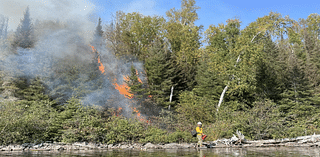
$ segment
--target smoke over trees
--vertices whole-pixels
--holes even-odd
[[[9,18],[6,17],[2,15],[0,15],[0,39],[5,39],[7,38],[8,30],[8,24]]]
[[[16,31],[15,36],[13,43],[13,47],[31,48],[34,46],[35,42],[33,31],[33,26],[30,15],[29,8],[28,6],[25,12],[23,19],[21,19],[20,23]]]
[[[139,13],[126,13],[118,11],[112,22],[102,27],[103,20],[99,18],[96,24],[88,23],[83,19],[71,19],[62,22],[51,20],[39,21],[33,26],[28,7],[15,33],[12,45],[17,51],[28,55],[9,55],[2,59],[1,66],[1,90],[4,102],[0,108],[8,118],[0,119],[0,135],[9,137],[5,139],[0,138],[0,143],[11,143],[15,141],[30,142],[35,139],[72,142],[79,141],[96,141],[108,143],[127,141],[158,141],[154,139],[166,139],[163,142],[184,140],[188,142],[193,141],[188,136],[193,123],[200,121],[208,125],[209,138],[231,136],[237,129],[252,139],[290,137],[320,132],[319,88],[320,82],[319,76],[320,18],[319,14],[311,14],[308,18],[297,21],[273,12],[256,20],[242,30],[240,19],[226,19],[226,24],[212,25],[204,31],[201,25],[196,25],[198,7],[195,0],[181,0],[181,10],[172,9],[166,13],[167,17],[155,16],[145,16]],[[0,38],[7,38],[8,18],[0,17]],[[21,113],[22,118],[9,123],[12,116],[7,112]],[[120,122],[132,131],[117,129],[111,127]],[[126,135],[113,136],[109,130],[116,132],[129,131]],[[153,124],[138,116],[145,113],[152,120]],[[141,118],[134,122],[118,115]],[[19,124],[31,123],[31,120],[38,121],[32,123],[35,127],[25,127]],[[205,33],[205,41],[201,40],[201,33]],[[37,112],[34,117],[28,119],[32,112]],[[23,136],[15,138],[15,135],[26,132]],[[120,90],[124,90],[129,96],[122,95]],[[83,28],[90,24],[90,31]],[[166,132],[158,128],[170,128]],[[219,101],[222,94],[224,94],[223,101]],[[13,130],[18,125],[18,133]],[[159,135],[164,138],[152,138]],[[178,132],[169,134],[173,130]],[[45,115],[50,111],[51,115]]]

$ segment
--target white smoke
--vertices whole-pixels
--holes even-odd
[[[95,45],[93,37],[96,25],[88,19],[88,14],[92,13],[94,7],[91,3],[87,3],[73,0],[44,0],[40,1],[30,0],[12,0],[8,1],[0,1],[0,13],[9,17],[9,27],[15,30],[20,21],[27,6],[29,6],[31,18],[33,19],[34,29],[34,33],[36,40],[34,47],[26,49],[21,48],[6,50],[11,52],[0,64],[0,69],[14,77],[26,77],[31,78],[40,77],[48,88],[48,94],[54,97],[59,97],[59,95],[64,95],[63,100],[64,101],[73,96],[81,95],[83,105],[90,105],[92,104],[104,106],[107,104],[114,107],[122,107],[125,111],[126,116],[130,116],[132,112],[130,106],[135,106],[135,102],[126,98],[117,91],[113,85],[115,79],[118,84],[124,84],[123,76],[130,75],[130,69],[132,64],[136,67],[140,74],[143,70],[142,63],[136,62],[126,62],[118,58],[103,45]],[[70,83],[63,80],[64,76],[60,76],[58,70],[62,71],[71,67],[86,68],[85,66],[97,61],[93,59],[94,54],[89,45],[94,45],[101,57],[101,61],[105,68],[105,75],[102,75],[96,79],[90,80],[91,74],[85,69],[75,78]],[[88,93],[81,93],[80,89],[84,89]]]
[[[31,17],[35,20],[33,21],[40,20],[53,20],[58,19],[62,21],[70,20],[70,19],[82,16],[83,17],[88,17],[89,14],[93,13],[94,9],[95,9],[95,5],[88,0],[0,0],[0,14],[9,17],[9,29],[14,30],[16,29],[20,21],[26,8],[29,6]],[[82,19],[82,21],[89,19]]]

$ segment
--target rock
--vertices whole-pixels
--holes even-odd
[[[193,148],[195,147],[195,145],[186,143],[182,143],[181,145],[180,143],[180,146],[182,149]]]
[[[182,148],[179,144],[175,143],[168,143],[170,144],[165,144],[163,148],[168,149],[177,149]]]
[[[110,144],[106,147],[109,149],[111,149],[113,146],[113,144]]]
[[[43,145],[41,142],[40,144],[32,146],[33,149],[38,149],[42,147]]]
[[[65,148],[59,145],[58,145],[54,147],[54,150],[56,150],[60,151],[65,149]]]
[[[11,149],[10,144],[9,146],[5,146],[1,148],[1,151],[11,151]]]
[[[207,146],[207,148],[213,148],[218,144],[214,143],[209,143]]]
[[[26,148],[20,145],[16,145],[16,146],[11,147],[11,151],[22,151]]]
[[[72,145],[75,146],[77,146],[84,147],[88,145],[88,143],[86,142],[76,142]]]
[[[147,144],[143,146],[147,149],[161,149],[162,147],[163,146],[153,144],[151,143],[147,143]]]
[[[126,149],[130,147],[127,145],[122,145],[118,148],[122,149]]]
[[[90,149],[94,149],[98,147],[95,143],[88,143],[86,147]]]
[[[20,146],[24,147],[30,147],[31,146],[30,143],[25,143]]]

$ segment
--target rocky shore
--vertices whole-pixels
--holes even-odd
[[[19,145],[14,145],[0,146],[0,151],[54,151],[71,150],[69,151],[78,150],[92,150],[115,149],[136,149],[140,150],[155,149],[184,149],[197,148],[197,143],[181,143],[157,144],[147,143],[143,144],[139,143],[127,144],[128,143],[108,144],[102,144],[82,142],[78,142],[71,144],[51,142],[46,142],[38,144],[27,143]],[[221,139],[214,141],[203,142],[204,147],[200,148],[210,148],[233,147],[278,147],[282,146],[287,147],[320,147],[320,135],[303,136],[295,138],[288,138],[276,140],[262,140],[250,141],[245,139],[243,135],[237,131],[238,137],[234,136],[229,139]]]
[[[152,149],[182,149],[195,148],[196,144],[192,143],[184,143],[180,144],[176,143],[162,144],[154,144],[150,143],[142,144],[138,143],[130,144],[121,143],[117,144],[101,144],[82,142],[77,142],[72,144],[60,143],[53,143],[45,142],[47,143],[43,143],[37,144],[27,143],[20,145],[16,145],[0,146],[0,151],[52,151],[73,150],[84,150],[105,149],[137,149],[141,150]]]

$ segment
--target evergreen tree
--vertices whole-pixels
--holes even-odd
[[[257,79],[256,86],[256,91],[257,97],[264,99],[266,99],[267,98],[276,102],[281,99],[280,94],[282,93],[283,89],[283,80],[281,76],[284,71],[285,66],[285,62],[280,58],[280,51],[276,46],[276,44],[272,41],[270,35],[265,35],[267,36],[264,40],[264,47],[262,57],[259,59],[257,68],[256,81]]]
[[[197,64],[198,66],[198,60],[201,51],[199,49],[201,45],[200,40],[201,39],[200,32],[203,26],[195,26],[194,23],[198,18],[196,11],[199,7],[195,5],[195,0],[181,0],[181,9],[179,10],[172,9],[166,13],[169,20],[166,24],[165,27],[166,32],[164,36],[167,38],[171,46],[172,53],[176,63],[175,71],[174,73],[176,74],[173,80],[174,84],[176,84],[175,88],[176,94],[174,95],[179,95],[183,91],[187,90],[190,91],[195,87],[196,83],[195,79]]]
[[[101,23],[102,22],[100,16],[99,19],[98,24],[96,28],[95,35],[101,37],[103,36],[103,32],[102,28]]]
[[[24,18],[22,19],[21,20],[19,25],[16,31],[15,37],[13,42],[13,46],[16,47],[28,48],[32,48],[33,47],[35,43],[33,31],[33,26],[31,20],[29,11],[29,7],[28,6],[24,14]]]
[[[20,99],[19,102],[27,105],[30,106],[39,102],[45,101],[44,102],[48,101],[52,101],[51,106],[52,107],[56,105],[49,97],[49,96],[45,94],[45,89],[46,91],[44,84],[41,82],[40,78],[36,78],[31,80],[29,80],[26,78],[21,78],[17,80],[16,85],[19,89],[16,93],[16,96]],[[30,83],[30,84],[28,83],[29,81]]]
[[[201,97],[205,97],[210,100],[215,101],[217,104],[217,100],[219,100],[220,95],[223,89],[221,82],[222,84],[222,82],[215,71],[211,60],[207,53],[204,53],[200,61],[200,64],[198,68],[196,78],[197,84],[194,90],[197,95]]]
[[[94,33],[94,37],[93,44],[94,45],[96,49],[98,49],[102,46],[103,42],[103,33],[104,33],[102,29],[101,22],[102,22],[100,16],[99,19],[98,24]]]
[[[162,106],[167,107],[170,105],[173,106],[174,102],[174,98],[171,104],[169,101],[171,92],[172,85],[173,87],[174,85],[172,81],[174,74],[174,65],[173,60],[171,55],[172,55],[168,50],[164,43],[157,39],[149,49],[147,57],[144,65],[146,70],[148,81],[148,95],[152,96],[152,99],[158,104]]]
[[[142,82],[140,82],[141,80],[139,79],[137,70],[135,69],[133,65],[131,67],[131,73],[129,77],[129,80],[126,82],[130,88],[129,92],[133,94],[134,96],[134,98],[141,99],[145,96],[145,89]]]
[[[5,39],[7,38],[8,28],[8,24],[9,18],[7,18],[4,16],[0,15],[0,39]]]

